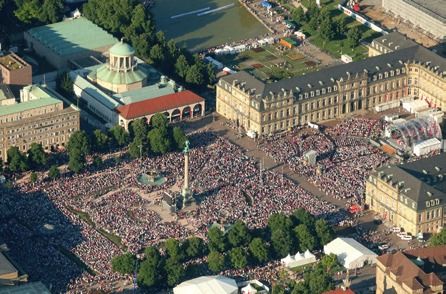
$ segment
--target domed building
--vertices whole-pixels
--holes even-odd
[[[115,93],[121,93],[142,88],[146,86],[148,78],[148,75],[137,62],[135,58],[135,51],[133,47],[125,43],[121,40],[109,49],[109,55],[108,62],[100,67],[96,70],[89,73],[88,75],[88,79],[102,87]]]

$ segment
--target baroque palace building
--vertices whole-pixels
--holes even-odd
[[[369,208],[379,214],[382,218],[414,235],[421,233],[436,233],[444,227],[446,220],[446,155],[443,153],[432,157],[398,165],[380,167],[370,175],[366,182],[366,190],[365,201]]]
[[[446,59],[421,46],[415,45],[385,54],[378,55],[359,61],[326,68],[304,75],[269,83],[262,82],[244,71],[221,78],[218,83],[216,96],[218,113],[226,118],[235,122],[247,131],[251,130],[263,135],[285,130],[310,122],[318,123],[333,119],[342,118],[366,112],[375,106],[390,101],[410,97],[426,100],[430,106],[446,111]]]

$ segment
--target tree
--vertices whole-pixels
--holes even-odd
[[[288,231],[284,231],[279,229],[274,231],[273,231],[271,235],[271,240],[273,248],[275,252],[278,257],[284,257],[288,254],[290,253],[293,242],[291,235]]]
[[[10,147],[7,151],[8,165],[9,169],[13,172],[22,172],[28,170],[28,165],[26,156],[21,152],[20,151],[18,147],[12,146],[14,147]]]
[[[204,78],[204,76],[202,72],[197,64],[193,64],[195,65],[190,66],[187,72],[186,77],[185,79],[187,83],[194,85],[203,85],[205,81]]]
[[[185,141],[187,140],[186,136],[181,128],[177,126],[175,126],[172,131],[173,142],[175,143],[175,147],[179,150],[181,150],[183,149],[185,145]]]
[[[141,140],[146,140],[148,131],[148,125],[146,120],[142,118],[134,120],[130,124],[130,130],[131,138],[133,139],[137,138]]]
[[[227,238],[229,242],[233,247],[237,247],[241,246],[246,245],[248,244],[251,238],[250,234],[247,227],[242,221],[238,220],[229,228],[227,235]]]
[[[125,129],[121,126],[120,125],[116,125],[110,129],[110,132],[115,143],[120,147],[127,145],[129,141],[129,135]]]
[[[144,154],[148,152],[147,144],[144,144],[139,138],[135,138],[129,145],[129,149],[128,151],[131,157],[134,158],[138,158]]]
[[[151,246],[146,248],[144,252],[145,260],[141,264],[138,273],[138,283],[145,286],[150,287],[155,285],[159,283],[164,277],[164,261],[161,256],[158,250],[155,247]]]
[[[348,31],[347,35],[347,39],[349,43],[350,47],[352,47],[353,48],[358,46],[361,39],[361,32],[358,26],[354,26]]]
[[[211,251],[208,256],[208,267],[212,272],[217,273],[223,270],[225,266],[225,259],[222,253],[216,252],[218,251]]]
[[[291,230],[292,226],[292,222],[291,221],[285,214],[281,213],[274,213],[269,217],[268,222],[268,227],[271,233],[272,231],[278,230],[287,231]]]
[[[181,262],[183,259],[184,258],[184,254],[182,249],[178,240],[172,238],[165,240],[165,246],[167,254],[169,257],[169,259],[173,259],[179,262]]]
[[[59,169],[58,169],[57,165],[52,165],[49,170],[48,173],[48,177],[53,180],[59,177],[60,173]]]
[[[39,19],[40,15],[40,5],[39,0],[22,0],[20,4],[16,2],[17,6],[17,10],[13,11],[18,20],[26,24],[29,24]]]
[[[128,252],[121,255],[115,256],[112,259],[112,270],[119,273],[124,274],[131,274],[133,271],[136,259],[131,253]]]
[[[320,35],[324,40],[329,41],[334,39],[336,35],[336,29],[333,22],[330,18],[324,18],[320,25],[319,30]]]
[[[43,167],[47,162],[47,158],[43,148],[41,144],[38,144],[33,142],[30,146],[30,148],[28,151],[28,159],[30,166],[34,168]]]
[[[231,265],[235,268],[240,269],[246,267],[247,263],[247,255],[246,251],[241,248],[242,247],[238,247],[232,249],[229,254],[230,256]]]
[[[273,286],[272,289],[272,294],[284,294],[286,293],[284,287],[280,285],[277,284]]]
[[[184,79],[185,79],[189,68],[189,64],[186,58],[183,54],[181,54],[176,61],[175,66],[175,71],[178,76]]]
[[[224,234],[217,226],[212,226],[208,231],[207,235],[208,239],[208,246],[210,251],[218,251],[222,252],[224,251],[226,246],[226,242]]]
[[[60,21],[63,14],[63,9],[64,7],[63,0],[44,0],[44,1],[39,14],[39,20],[44,23],[54,23]]]
[[[293,212],[293,217],[295,225],[302,224],[306,225],[310,229],[314,227],[315,217],[309,213],[309,212],[302,208],[299,208]]]
[[[296,237],[298,241],[300,250],[303,251],[310,250],[310,251],[314,249],[316,245],[316,241],[314,237],[310,232],[309,228],[304,224],[302,224],[297,226],[294,230]]]
[[[108,135],[100,130],[99,129],[95,129],[93,133],[93,145],[92,143],[93,148],[97,151],[102,151],[106,149],[107,149],[110,139]]]
[[[56,80],[56,84],[57,90],[61,92],[63,94],[68,96],[72,96],[74,94],[73,89],[73,80],[72,80],[67,72],[65,72],[63,73],[58,75]]]
[[[204,243],[202,239],[197,237],[191,237],[187,239],[186,239],[184,243],[183,244],[184,250],[188,258],[190,258],[201,257],[204,253],[205,255],[205,247]]]
[[[35,183],[38,179],[37,173],[36,172],[32,172],[30,175],[30,181],[31,183]]]
[[[433,235],[429,240],[429,244],[433,246],[446,245],[446,229],[444,228],[438,233]]]
[[[150,144],[151,151],[155,153],[164,154],[170,150],[171,148],[171,142],[169,137],[167,128],[154,128],[149,132],[148,137]]]
[[[167,276],[167,282],[168,286],[172,287],[179,283],[184,276],[185,272],[182,264],[178,262],[178,260],[170,258],[166,261],[165,268],[165,269]]]
[[[257,262],[262,263],[266,262],[268,259],[268,249],[264,241],[260,238],[255,238],[250,242],[249,246],[249,250],[251,254],[256,260]]]
[[[320,264],[327,273],[331,274],[338,271],[342,268],[342,265],[338,262],[337,257],[335,254],[332,253],[328,255],[324,255],[321,259]]]
[[[299,7],[293,10],[292,13],[292,19],[296,22],[300,24],[306,21],[305,13],[302,7],[300,5]]]
[[[154,129],[155,128],[166,128],[167,130],[168,124],[168,120],[166,116],[165,115],[161,113],[158,113],[151,117],[151,123]]]
[[[347,27],[347,17],[342,17],[338,19],[336,23],[336,30],[338,38],[343,38],[346,34],[348,30]]]
[[[315,230],[321,246],[325,245],[330,242],[334,238],[334,234],[333,230],[324,219],[318,219],[315,223]]]
[[[162,64],[165,59],[165,54],[164,56],[163,48],[158,44],[154,44],[150,50],[150,57],[152,61],[156,64]]]
[[[86,161],[85,157],[90,153],[90,143],[87,134],[83,130],[77,131],[72,134],[69,139],[67,146],[69,161],[68,163],[69,169],[76,173],[80,172],[84,166]]]

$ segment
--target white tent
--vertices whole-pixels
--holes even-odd
[[[422,156],[427,154],[433,151],[436,151],[441,149],[441,142],[439,139],[435,138],[430,138],[432,139],[425,140],[421,142],[414,145],[413,148],[413,153],[417,156]]]
[[[324,253],[328,255],[332,253],[336,255],[338,260],[345,268],[349,269],[362,268],[366,263],[371,264],[376,263],[377,254],[367,248],[355,240],[351,238],[337,238],[324,246]]]
[[[405,110],[411,113],[417,113],[423,110],[425,110],[429,108],[429,106],[427,102],[423,100],[415,100],[411,101],[403,102],[402,105]]]
[[[204,276],[189,280],[182,283],[177,286],[173,289],[173,294],[206,294],[210,293],[217,294],[238,294],[238,287],[234,279],[231,279],[223,276],[217,275],[219,276]]]
[[[316,262],[316,258],[308,249],[306,252],[301,254],[302,253],[298,252],[294,256],[290,256],[290,254],[286,257],[282,259],[281,258],[281,263],[285,266],[289,268],[292,268]]]

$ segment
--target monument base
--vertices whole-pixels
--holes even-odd
[[[181,192],[182,197],[183,201],[183,207],[190,205],[194,200],[192,192],[189,188],[183,188]]]

